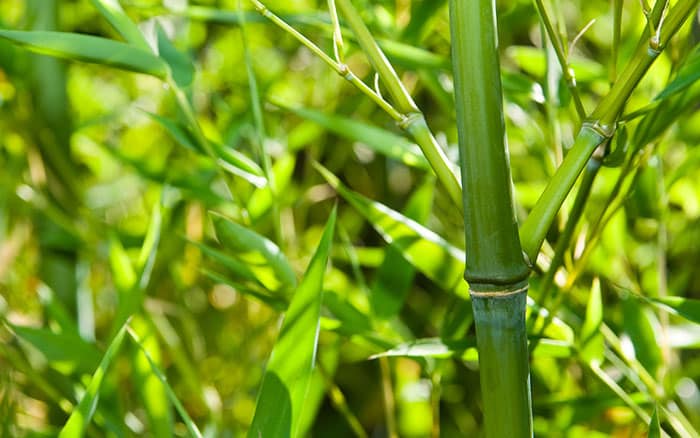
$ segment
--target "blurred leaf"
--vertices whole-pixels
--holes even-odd
[[[395,159],[407,165],[427,170],[431,169],[418,146],[401,136],[377,127],[345,117],[334,115],[330,115],[311,109],[290,105],[276,98],[272,103],[277,106],[298,116],[316,123],[339,136],[355,142],[358,142],[379,153]]]
[[[131,360],[133,365],[132,377],[134,385],[142,400],[150,426],[149,431],[153,436],[174,436],[170,402],[163,383],[152,371],[152,365],[162,364],[160,348],[156,338],[155,328],[142,317],[134,317],[130,323],[130,333],[138,334],[141,342],[138,348],[132,352]]]
[[[144,50],[149,51],[151,50],[144,36],[134,22],[130,19],[121,6],[118,0],[91,0],[91,2],[109,22],[112,26],[127,42]]]
[[[195,70],[191,58],[180,52],[174,47],[168,38],[160,24],[156,25],[158,49],[159,56],[168,63],[173,79],[178,86],[183,89],[190,87],[194,78]]]
[[[655,407],[650,423],[649,428],[648,438],[661,438],[661,428],[658,416],[658,407]]]
[[[260,282],[272,291],[278,291],[282,289],[293,289],[296,285],[296,278],[293,270],[287,259],[276,244],[266,238],[247,228],[221,216],[212,216],[217,236],[223,246],[228,250],[234,253],[238,259],[248,265],[248,269],[255,274]]]
[[[341,184],[338,178],[319,164],[315,164],[317,169],[331,186],[348,202],[360,212],[373,226],[378,233],[389,243],[399,250],[405,259],[421,272],[445,290],[467,295],[467,286],[463,279],[464,265],[464,259],[463,252],[450,244],[434,232],[380,203],[368,199],[350,190]]]
[[[100,353],[95,346],[86,342],[75,332],[69,332],[55,333],[47,329],[27,327],[9,324],[15,334],[41,352],[51,366],[64,374],[69,374],[74,372],[83,373],[88,373],[95,369],[100,359]]]
[[[398,313],[403,305],[414,279],[415,273],[413,266],[405,260],[398,249],[391,245],[386,250],[383,263],[377,271],[374,283],[372,284],[370,297],[371,307],[374,315],[382,319],[389,319]],[[406,217],[419,223],[426,222],[432,210],[434,190],[434,182],[431,178],[423,184],[411,197],[408,202],[405,211]]]
[[[98,367],[95,371],[85,392],[78,405],[73,411],[59,434],[59,438],[71,438],[83,436],[87,427],[91,420],[98,403],[100,389],[108,368],[113,360],[122,344],[127,327],[125,323],[113,338]]]
[[[13,31],[1,29],[0,37],[22,46],[31,51],[51,56],[68,59],[100,64],[139,73],[143,73],[163,79],[167,78],[169,74],[169,69],[166,62],[154,55],[142,49],[123,43],[103,38],[83,34],[43,31]]]
[[[666,297],[646,298],[649,301],[656,305],[671,311],[676,314],[697,324],[700,324],[700,300],[671,296]]]
[[[522,70],[538,78],[543,78],[545,73],[546,64],[545,59],[545,51],[539,48],[527,46],[510,46],[506,51],[509,57],[513,59]],[[605,74],[605,70],[601,64],[589,59],[572,57],[568,60],[575,74],[576,81],[582,83],[589,82],[593,80],[603,78]]]
[[[675,94],[683,91],[695,83],[700,77],[700,44],[694,48],[694,49],[687,57],[675,78],[655,97],[655,100],[663,100]]]
[[[274,309],[280,311],[284,311],[287,307],[288,303],[283,297],[270,295],[247,285],[238,283],[229,279],[222,275],[206,269],[201,272],[215,282],[227,285],[231,287],[238,292],[244,295],[250,296],[259,300]]]
[[[249,438],[268,437],[296,437],[310,379],[314,367],[318,337],[324,277],[335,226],[336,212],[335,207],[329,218],[320,243],[299,286],[294,294],[266,368],[258,398],[255,414],[248,434]]]
[[[136,333],[129,329],[129,333],[133,340],[143,353],[150,366],[152,371],[163,386],[167,395],[180,415],[191,437],[197,438],[201,438],[202,435],[196,425],[182,405],[182,404],[169,384],[166,377],[154,361],[148,350],[146,349]]]
[[[559,318],[556,317],[550,318],[550,314],[548,310],[537,305],[533,299],[528,296],[527,305],[527,318],[530,318],[530,314],[533,312],[537,312],[537,318],[534,323],[529,329],[529,334],[539,334],[546,321],[548,321],[548,323],[543,333],[542,333],[545,337],[570,343],[574,343],[575,335],[573,329],[567,324]]]
[[[588,363],[595,364],[601,364],[604,354],[604,339],[600,329],[603,319],[602,295],[599,281],[596,277],[593,282],[590,292],[586,312],[585,320],[581,329],[580,342],[580,354],[582,359]]]
[[[112,235],[110,239],[109,254],[109,258],[113,281],[120,295],[128,292],[136,284],[137,276],[131,261],[124,248],[116,235]]]
[[[274,179],[276,192],[280,194],[284,193],[288,186],[292,177],[296,163],[296,157],[291,154],[285,154],[276,161],[272,169]],[[257,189],[252,195],[247,204],[247,209],[250,215],[252,221],[256,221],[268,212],[273,204],[272,190],[267,186]]]
[[[643,307],[636,299],[626,299],[623,304],[624,319],[623,324],[625,331],[627,332],[634,347],[636,357],[652,376],[656,376],[659,368],[663,362],[663,355],[660,345],[660,340],[657,336],[657,330],[660,330],[660,325],[653,314],[650,309]]]

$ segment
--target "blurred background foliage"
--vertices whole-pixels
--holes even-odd
[[[386,114],[287,34],[263,19],[245,0],[247,60],[236,1],[128,0],[121,5],[147,35],[159,24],[176,47],[193,61],[197,71],[188,92],[203,134],[214,143],[241,153],[265,171],[268,159],[276,188],[262,188],[256,175],[222,173],[220,164],[174,133],[167,121],[184,117],[166,84],[155,78],[98,65],[49,59],[0,40],[0,310],[5,322],[0,331],[0,420],[3,436],[54,436],[65,422],[113,336],[121,305],[137,278],[145,280],[130,324],[192,418],[206,436],[242,436],[252,421],[264,367],[277,335],[283,301],[273,301],[271,293],[289,286],[256,252],[226,245],[207,212],[218,211],[275,243],[289,261],[295,282],[305,271],[335,201],[340,207],[325,293],[316,373],[307,399],[303,430],[317,437],[372,436],[478,436],[481,430],[477,360],[463,345],[437,355],[433,342],[422,352],[368,360],[373,355],[418,338],[442,338],[442,346],[471,339],[469,303],[405,261],[400,248],[390,247],[354,203],[341,201],[312,164],[318,161],[354,191],[413,218],[458,248],[464,248],[461,214],[421,163],[409,165],[400,156],[414,148]],[[563,266],[555,278],[555,294],[542,305],[556,313],[560,341],[574,345],[592,312],[591,290],[600,289],[603,316],[596,326],[607,342],[599,366],[612,385],[592,370],[584,348],[532,356],[532,381],[536,436],[645,436],[648,427],[633,406],[650,415],[657,403],[666,407],[665,422],[685,421],[689,430],[700,427],[700,327],[638,300],[632,296],[700,298],[700,151],[700,121],[694,85],[660,105],[653,101],[694,47],[697,35],[691,19],[655,64],[627,105],[627,114],[643,108],[642,117],[626,119],[611,146],[624,149],[629,165],[602,168]],[[525,217],[573,140],[579,121],[551,48],[543,42],[541,25],[532,1],[498,1],[501,58],[507,130],[519,220]],[[457,160],[446,2],[437,0],[354,1],[390,58],[453,162]],[[619,44],[613,43],[613,12],[611,2],[570,0],[547,5],[570,46],[569,58],[585,109],[592,110],[632,53],[646,25],[639,2],[624,1]],[[188,432],[139,347],[129,343],[111,365],[88,436],[184,436]],[[0,4],[0,28],[22,30],[55,30],[122,39],[88,0],[3,0]],[[326,51],[333,53],[332,30],[326,2],[305,0],[270,1],[265,4]],[[370,65],[347,33],[345,60],[353,72],[370,85],[374,80]],[[544,247],[540,268],[546,266],[572,203],[567,202]],[[234,269],[229,258],[241,260],[253,273],[254,281]],[[538,271],[531,280],[531,296],[538,301],[542,274]],[[261,94],[263,123],[256,121],[253,89]],[[400,146],[398,156],[382,152],[388,141]],[[149,236],[158,236],[152,253],[143,254]],[[414,256],[430,259],[439,256],[427,250]],[[250,88],[249,66],[258,86]]]

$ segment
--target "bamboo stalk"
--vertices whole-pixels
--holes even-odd
[[[497,42],[495,0],[450,0],[450,15],[453,65],[464,202],[464,219],[466,238],[466,261],[465,278],[470,285],[477,336],[486,437],[532,437],[532,423],[528,354],[525,321],[528,268],[522,254],[512,202],[511,177],[506,148]]]

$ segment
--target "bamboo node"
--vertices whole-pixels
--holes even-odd
[[[513,290],[508,289],[502,290],[478,291],[470,290],[470,296],[473,298],[501,298],[516,295],[523,293],[527,293],[528,285],[526,285],[517,289]]]

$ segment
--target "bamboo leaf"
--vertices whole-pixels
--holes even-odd
[[[661,438],[662,434],[661,432],[661,428],[658,416],[658,407],[655,407],[650,423],[649,428],[648,438]]]
[[[666,297],[648,298],[646,299],[654,304],[663,308],[670,309],[673,313],[697,324],[700,324],[700,300],[686,298],[673,296]]]
[[[235,253],[237,258],[248,265],[249,269],[255,274],[260,282],[272,291],[278,291],[282,289],[293,289],[296,285],[296,278],[293,270],[287,259],[276,244],[253,231],[221,216],[212,216],[217,236],[224,247]]]
[[[87,427],[91,420],[97,406],[99,398],[99,391],[107,371],[122,344],[127,327],[125,323],[113,338],[98,367],[95,371],[85,392],[78,405],[73,411],[59,434],[59,438],[73,438],[83,436]]]
[[[255,414],[248,434],[249,438],[268,437],[295,437],[304,406],[305,398],[315,361],[323,288],[323,281],[335,225],[336,213],[335,208],[331,214],[318,247],[312,258],[302,281],[294,294],[266,368],[258,398]]]
[[[359,211],[372,225],[379,234],[389,243],[401,251],[402,256],[417,269],[445,290],[467,295],[467,286],[462,277],[464,270],[464,257],[463,252],[432,231],[382,204],[364,197],[350,190],[343,185],[336,176],[319,164],[315,164],[317,169],[331,186],[349,203]]]
[[[90,0],[94,7],[98,9],[103,16],[112,26],[127,42],[144,50],[150,51],[150,47],[147,42],[144,36],[134,22],[130,19],[121,6],[118,0]]]
[[[375,279],[371,289],[370,301],[373,314],[380,318],[387,319],[397,314],[401,308],[409,291],[415,275],[414,267],[406,261],[398,249],[391,245],[387,248],[383,263],[377,271]],[[434,183],[431,179],[421,186],[413,195],[408,202],[405,212],[407,218],[414,220],[420,223],[426,221],[430,214],[433,201]]]
[[[50,366],[62,373],[69,374],[74,372],[83,373],[88,373],[95,369],[100,359],[100,353],[95,346],[86,342],[75,332],[68,332],[56,333],[44,328],[37,328],[8,324],[16,335],[37,349],[46,359]]]
[[[191,58],[177,50],[168,38],[160,24],[156,24],[156,30],[159,56],[168,63],[173,79],[178,86],[183,89],[190,87],[194,78],[195,70]]]
[[[318,124],[337,135],[352,141],[361,143],[376,152],[397,160],[409,166],[427,170],[430,166],[418,146],[401,136],[380,128],[342,116],[326,114],[312,109],[289,105],[276,99],[271,103],[300,117]]]
[[[165,80],[169,74],[169,68],[166,62],[151,53],[134,46],[104,38],[81,34],[46,31],[16,31],[0,29],[0,37],[26,48],[31,51],[55,57],[105,65],[129,71],[147,74]]]
[[[590,293],[586,311],[586,316],[582,327],[580,340],[581,356],[584,361],[593,364],[598,364],[602,362],[604,353],[604,341],[603,336],[600,330],[603,320],[602,293],[601,295],[600,283],[597,278],[593,282]]]
[[[130,335],[143,354],[150,366],[153,373],[163,386],[170,400],[173,404],[183,420],[191,437],[198,438],[203,436],[192,419],[182,405],[182,404],[169,384],[166,377],[154,360],[147,348],[146,349],[136,333],[131,330],[128,331]]]
[[[290,183],[296,163],[296,157],[291,154],[286,154],[276,161],[272,169],[274,177],[275,186],[277,193],[284,193]],[[257,189],[252,195],[247,204],[247,209],[250,215],[252,221],[255,221],[267,213],[273,205],[273,200],[272,191],[268,185]]]
[[[663,354],[660,347],[661,343],[657,336],[657,328],[661,328],[659,322],[649,308],[641,306],[637,300],[631,299],[626,299],[623,305],[624,319],[624,327],[630,338],[634,347],[635,355],[641,364],[648,370],[651,375],[656,375],[659,368],[663,362]]]
[[[655,98],[655,100],[662,100],[683,91],[695,83],[700,77],[700,45],[698,45],[688,56],[676,76]]]

